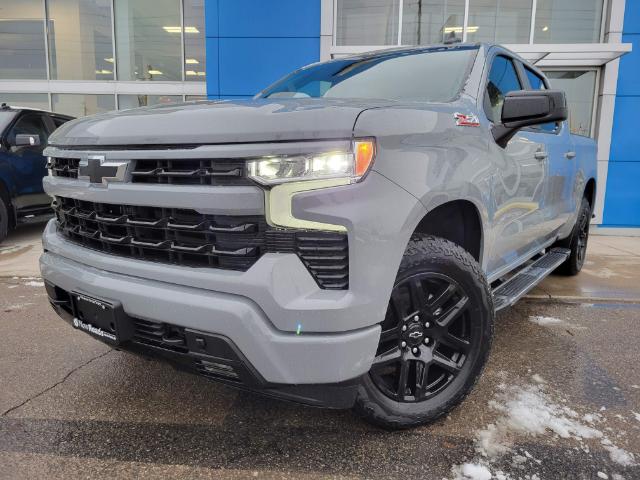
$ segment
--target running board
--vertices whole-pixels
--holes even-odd
[[[570,253],[570,249],[558,248],[554,248],[532,263],[526,266],[493,290],[494,308],[498,311],[514,304],[566,260]]]

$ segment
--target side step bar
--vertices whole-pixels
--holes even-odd
[[[570,254],[570,250],[562,248],[554,248],[530,264],[526,266],[493,290],[494,306],[496,312],[514,304],[567,259]]]

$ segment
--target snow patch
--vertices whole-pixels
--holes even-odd
[[[606,480],[609,478],[608,475],[600,471],[598,471],[597,474],[598,478],[600,478]]]
[[[640,414],[634,411],[632,411],[632,413],[637,421],[640,422]]]
[[[529,316],[529,321],[533,323],[537,324],[541,326],[556,325],[565,323],[559,319],[554,317],[540,316]]]
[[[23,284],[26,286],[37,287],[44,287],[44,282],[40,281],[29,281]]]
[[[611,460],[623,466],[631,466],[635,465],[635,459],[633,454],[626,451],[614,445],[602,445],[608,452]]]
[[[480,464],[468,463],[462,464],[464,465],[454,467],[452,470],[454,480],[489,480],[493,477],[490,471],[485,465]]]
[[[505,414],[494,424],[489,425],[478,433],[477,449],[482,456],[491,458],[509,451],[510,439],[515,434],[534,435],[542,435],[549,430],[562,438],[603,438],[602,432],[581,423],[575,419],[578,415],[575,411],[565,406],[558,405],[553,402],[538,384],[524,387],[512,386],[499,393],[489,404],[492,408]]]

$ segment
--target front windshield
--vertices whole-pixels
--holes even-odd
[[[282,79],[258,95],[258,98],[356,98],[435,102],[449,102],[457,96],[463,85],[473,60],[477,52],[477,47],[466,47],[452,48],[439,47],[434,49],[414,51],[397,51],[373,56],[339,59],[303,68]]]

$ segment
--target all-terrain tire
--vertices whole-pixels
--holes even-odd
[[[363,376],[354,408],[355,412],[369,422],[387,429],[401,429],[414,427],[430,423],[441,417],[461,402],[472,389],[481,375],[489,354],[494,330],[494,310],[491,291],[486,279],[478,263],[469,253],[459,246],[447,240],[438,237],[416,234],[411,239],[403,257],[396,279],[394,290],[404,281],[414,279],[416,275],[429,274],[445,276],[451,279],[461,287],[468,297],[466,322],[473,322],[478,348],[471,354],[465,357],[461,373],[439,393],[423,401],[408,403],[394,400],[384,393],[376,384],[372,371]]]
[[[555,272],[562,275],[573,276],[578,274],[581,270],[584,264],[589,233],[589,228],[591,217],[591,207],[587,199],[583,197],[577,219],[571,234],[568,238],[557,243],[557,246],[570,249],[570,254],[566,261],[557,268]]]
[[[5,239],[8,233],[9,223],[10,220],[9,215],[9,211],[8,206],[2,196],[0,194],[0,243]]]

